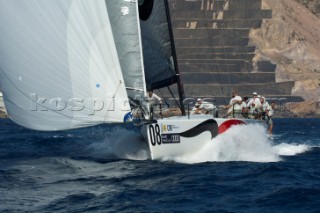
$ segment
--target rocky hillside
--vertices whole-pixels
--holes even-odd
[[[311,12],[319,17],[320,17],[320,0],[295,0],[302,4],[311,11]]]
[[[295,80],[295,85],[292,94],[301,96],[306,100],[308,104],[298,104],[291,107],[293,113],[298,110],[293,109],[295,107],[299,108],[304,107],[305,109],[298,112],[310,115],[314,114],[315,116],[320,114],[319,109],[312,109],[308,110],[307,108],[316,105],[320,100],[320,12],[320,0],[263,0],[263,8],[273,10],[273,14],[272,19],[265,20],[261,29],[252,30],[251,37],[258,48],[256,60],[263,59],[271,60],[273,63],[277,64],[276,79],[278,82],[290,80]],[[315,104],[309,104],[310,101]]]
[[[304,101],[306,102],[288,103],[287,102],[286,108],[290,110],[292,116],[295,117],[320,117],[320,102],[310,101]]]

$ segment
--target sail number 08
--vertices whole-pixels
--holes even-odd
[[[153,146],[157,145],[155,144],[161,145],[162,141],[162,139],[160,133],[160,128],[158,124],[155,124],[155,126],[151,125],[149,127],[150,141]]]
[[[167,144],[180,143],[180,135],[176,133],[170,134],[161,134],[160,132],[160,128],[158,124],[154,124],[156,125],[150,125],[149,128],[150,141],[153,147],[154,146],[163,144]]]

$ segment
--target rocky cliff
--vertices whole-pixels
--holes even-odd
[[[320,17],[320,0],[295,0],[302,4],[311,11],[311,12],[319,17]]]
[[[291,104],[290,110],[294,113],[298,113],[301,117],[310,116],[319,116],[320,112],[319,107],[315,107],[320,100],[320,12],[320,0],[263,0],[263,7],[273,10],[272,19],[264,20],[262,27],[251,31],[251,37],[257,46],[256,60],[263,58],[271,61],[277,65],[276,76],[276,81],[280,82],[283,81],[294,80],[295,84],[291,95],[301,96],[306,100],[305,104]]]

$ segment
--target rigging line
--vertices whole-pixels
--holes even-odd
[[[166,101],[164,98],[162,98],[169,109],[170,106]],[[162,93],[161,92],[159,88],[158,90],[159,92],[161,97],[163,97]]]
[[[209,23],[208,23],[204,8],[203,8],[202,12],[205,23],[205,26],[204,26],[207,31],[207,35],[209,40],[209,43],[211,47],[211,49],[214,49],[214,45],[212,39],[212,38],[208,32],[208,29]],[[219,67],[215,62],[214,66],[216,67],[217,73],[219,78],[218,79],[218,85],[219,85],[218,87],[220,91],[220,93],[223,97],[225,104],[227,103],[226,99],[223,95],[223,90],[221,86],[219,84],[219,79],[220,81],[221,83],[221,75],[219,69]],[[218,20],[217,19],[219,15],[219,13],[218,13],[216,14],[215,15],[214,20]],[[212,74],[210,75],[211,79],[215,79]],[[213,25],[212,28],[213,30]],[[213,2],[214,4],[214,1]]]
[[[171,95],[174,99],[176,103],[180,110],[182,110],[180,104],[179,103],[174,96],[169,86],[167,87]]]
[[[166,13],[166,17],[168,26],[168,30],[170,38],[171,50],[173,61],[174,68],[176,75],[177,85],[179,97],[180,107],[179,107],[183,116],[186,114],[185,111],[185,109],[183,103],[185,97],[183,85],[180,78],[180,74],[178,65],[176,49],[175,48],[175,44],[174,37],[171,20],[170,14],[170,10],[168,0],[164,0],[164,4]]]
[[[227,56],[225,45],[225,41],[226,40],[222,39],[223,44],[223,48],[225,60],[227,70],[228,74],[227,77],[228,75],[228,81],[229,85],[231,85],[230,74],[228,61]],[[229,0],[225,0],[225,4],[223,6],[223,11],[228,8],[226,8],[227,4],[228,4],[229,7]],[[231,93],[231,89],[229,86],[229,93]],[[227,102],[225,98],[224,99],[226,105],[227,103]]]
[[[231,85],[230,74],[229,68],[230,66],[228,62],[226,50],[225,41],[226,40],[222,39],[222,46],[224,55],[225,63],[228,75],[227,74],[228,80],[228,85],[230,85]],[[224,3],[222,10],[222,12],[228,8],[226,8],[229,4],[229,0],[225,0]],[[225,96],[223,96],[224,103],[227,104],[228,104],[228,101],[227,101]],[[227,88],[229,88],[228,92],[231,93],[231,91],[230,86]]]
[[[105,122],[109,111],[111,107],[114,102],[114,99],[120,88],[120,87],[123,82],[120,80],[119,79],[119,83],[117,88],[113,96],[112,95],[112,100],[108,108],[107,109],[104,119]]]

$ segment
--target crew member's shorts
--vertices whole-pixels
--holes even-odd
[[[273,121],[271,117],[270,116],[267,120],[267,124],[270,126],[271,125],[273,125]]]

